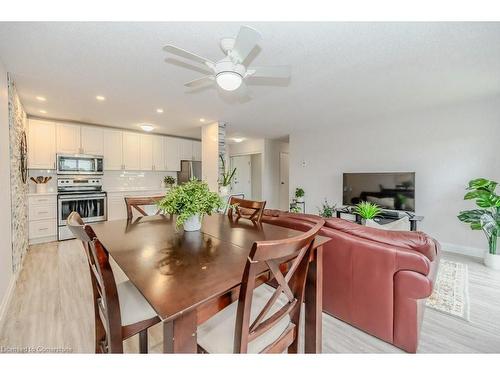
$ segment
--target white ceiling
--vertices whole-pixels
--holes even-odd
[[[252,100],[222,96],[214,88],[190,92],[182,84],[203,74],[163,60],[169,56],[161,49],[165,44],[172,43],[213,60],[224,57],[217,43],[221,37],[235,35],[241,23],[0,23],[0,58],[13,75],[24,106],[29,114],[40,115],[39,110],[43,108],[49,117],[137,129],[137,123],[150,122],[157,125],[156,132],[194,137],[201,137],[199,118],[226,121],[232,135],[282,137],[297,129],[318,128],[366,121],[378,117],[494,95],[500,91],[500,23],[245,23],[261,31],[263,40],[253,54],[253,65],[290,64],[293,68],[290,82],[269,82],[254,82],[250,87]],[[95,95],[104,95],[108,99],[102,103],[95,100]],[[36,102],[36,95],[46,96],[47,103]],[[161,107],[165,111],[161,116],[154,111]]]

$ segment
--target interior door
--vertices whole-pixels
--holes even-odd
[[[236,170],[233,181],[232,186],[232,194],[237,194],[243,193],[246,199],[252,199],[251,190],[251,155],[244,155],[242,156],[237,156],[231,157],[231,170],[236,167]]]
[[[280,156],[280,182],[279,191],[280,209],[285,211],[289,211],[289,154],[281,151]]]

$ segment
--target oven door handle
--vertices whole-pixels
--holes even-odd
[[[93,200],[97,198],[105,198],[106,196],[106,194],[104,193],[102,194],[82,195],[58,196],[58,200],[62,201],[81,200]]]

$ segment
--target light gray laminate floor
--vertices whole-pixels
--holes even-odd
[[[3,323],[0,327],[0,348],[21,347],[65,348],[72,352],[93,352],[93,311],[89,273],[81,244],[75,240],[31,246],[27,256]],[[469,268],[470,322],[462,320],[428,309],[425,314],[419,349],[421,353],[478,353],[500,352],[500,272],[487,269],[476,259],[453,254],[445,253],[445,258],[467,263]],[[386,343],[323,313],[323,353],[396,353],[402,351]],[[160,324],[150,329],[149,347],[150,352],[162,352],[162,330]],[[138,352],[138,337],[133,337],[125,343],[125,352]]]

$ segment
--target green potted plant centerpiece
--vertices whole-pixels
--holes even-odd
[[[165,176],[163,181],[166,188],[170,188],[176,183],[176,179],[174,177],[170,176]]]
[[[478,178],[470,181],[467,188],[468,192],[464,196],[465,201],[474,199],[479,209],[461,211],[458,216],[458,220],[470,224],[471,230],[482,230],[488,241],[488,251],[485,251],[484,258],[485,265],[493,269],[500,269],[500,255],[497,251],[497,239],[500,235],[500,196],[495,193],[497,182],[482,178]]]
[[[222,169],[223,171],[219,180],[219,191],[222,196],[228,196],[230,191],[231,184],[235,174],[237,168],[233,168],[232,171],[226,169],[225,159],[224,159],[223,155],[219,155],[220,161],[221,159]]]
[[[223,207],[224,203],[217,193],[210,191],[206,182],[194,179],[184,184],[175,186],[170,189],[162,200],[158,204],[158,208],[165,213],[177,215],[176,224],[178,227],[183,226],[185,231],[193,231],[200,230],[202,219],[205,214],[211,215],[215,211]]]
[[[297,187],[295,191],[295,195],[296,201],[300,203],[304,202],[304,199],[305,193],[302,187]]]
[[[381,209],[377,204],[370,202],[363,201],[355,205],[353,212],[361,217],[362,224],[366,224],[367,219],[368,220],[372,220],[376,217],[381,213]]]

